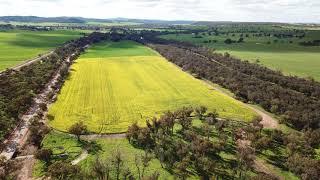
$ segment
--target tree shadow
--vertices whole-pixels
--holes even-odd
[[[82,147],[82,148],[86,149],[88,152],[88,153],[92,154],[96,154],[100,151],[102,150],[102,146],[95,141],[82,141],[80,142]]]

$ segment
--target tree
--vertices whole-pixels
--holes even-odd
[[[97,157],[93,163],[92,164],[92,171],[95,176],[100,180],[109,180],[110,178],[111,166],[110,168],[109,160],[106,160],[109,162],[106,162],[106,163],[101,160],[99,156],[97,156]]]
[[[154,140],[151,136],[151,132],[149,128],[145,127],[146,128],[141,128],[141,130],[140,130],[138,135],[137,144],[141,147],[148,150],[153,148],[155,144]]]
[[[236,155],[238,164],[239,176],[241,178],[243,178],[244,174],[242,173],[245,173],[253,166],[255,158],[255,150],[244,142],[245,141],[240,141],[237,146],[237,150]]]
[[[190,117],[192,112],[193,112],[193,109],[191,108],[184,107],[181,109],[176,111],[175,113],[178,120],[178,122],[182,127],[182,131],[188,130],[191,126],[192,124],[192,118]]]
[[[317,160],[306,157],[297,153],[295,153],[288,158],[285,164],[289,170],[301,177],[304,180],[318,180],[318,179],[320,176],[320,160]]]
[[[195,168],[198,173],[202,178],[203,179],[210,179],[211,174],[214,169],[214,164],[212,160],[207,157],[203,156],[199,156],[201,157],[197,157],[195,164]]]
[[[38,147],[42,146],[41,145],[41,142],[43,138],[46,134],[50,132],[50,129],[42,122],[40,122],[40,118],[36,116],[31,120],[31,122],[29,127],[30,133],[30,137],[29,135],[28,141],[32,144]]]
[[[114,166],[115,173],[116,175],[116,179],[119,180],[120,178],[120,176],[122,168],[124,162],[123,161],[121,152],[117,149],[114,153],[113,151],[112,157],[113,157],[111,161],[113,166]]]
[[[218,120],[215,124],[215,128],[220,132],[222,132],[227,125],[227,121],[223,120]]]
[[[224,41],[226,44],[230,44],[234,42],[229,38]]]
[[[205,106],[202,106],[195,108],[195,112],[199,119],[202,120],[204,116],[205,112],[206,114],[207,108]]]
[[[134,123],[130,126],[129,126],[128,130],[126,134],[126,136],[130,143],[135,144],[137,144],[138,137],[140,132],[140,128],[137,124],[136,122]]]
[[[253,142],[254,147],[258,150],[264,150],[268,148],[270,148],[271,144],[271,140],[272,142],[271,138],[265,136],[263,137],[262,137],[256,140],[257,141],[253,141],[254,143]]]
[[[173,129],[175,122],[175,118],[176,120],[175,114],[169,111],[167,112],[162,116],[160,117],[160,121],[159,119],[161,125],[164,130],[166,130],[166,132],[171,132],[169,133],[173,134]]]
[[[3,180],[10,179],[18,179],[16,178],[17,174],[17,170],[21,169],[21,167],[19,163],[16,162],[18,161],[12,160],[7,160],[6,157],[2,156],[0,156],[0,179],[5,179]]]
[[[47,109],[47,105],[44,103],[40,103],[39,106],[42,111],[46,111]]]
[[[134,180],[135,179],[132,173],[128,167],[124,168],[122,175],[123,173],[123,176],[124,180]]]
[[[218,113],[215,111],[211,111],[213,112],[210,112],[207,114],[206,121],[209,125],[214,125],[217,121]]]
[[[47,163],[49,163],[51,159],[51,157],[53,153],[51,149],[40,149],[36,152],[35,157],[36,158],[43,161]]]
[[[179,178],[183,180],[187,179],[189,176],[188,168],[192,163],[190,159],[190,157],[186,157],[181,160],[183,161],[176,162],[174,165],[175,169],[177,170],[176,174],[178,177]]]
[[[80,135],[82,135],[86,133],[87,131],[87,126],[81,121],[82,122],[78,122],[74,124],[70,127],[68,131],[69,131],[69,133],[76,135],[76,136],[78,140],[78,141],[82,141],[80,139]]]
[[[201,128],[203,132],[207,138],[209,140],[211,133],[213,129],[208,123],[204,123]]]
[[[135,165],[137,169],[139,178],[139,180],[143,179],[143,176],[144,178],[146,168],[148,167],[150,162],[152,159],[152,157],[148,154],[147,150],[144,155],[140,155],[136,154],[135,157]]]
[[[48,167],[48,173],[51,178],[56,179],[62,179],[60,180],[67,179],[77,179],[77,177],[80,177],[80,168],[76,165],[72,165],[68,162],[62,161],[58,161],[52,164]]]

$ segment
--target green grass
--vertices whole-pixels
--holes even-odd
[[[320,148],[316,149],[315,148],[316,154],[316,159],[320,160]]]
[[[60,130],[65,131],[76,122],[83,121],[92,132],[111,133],[125,132],[128,126],[135,122],[144,126],[146,118],[159,115],[168,110],[175,110],[184,106],[195,106],[204,105],[208,107],[210,111],[216,110],[221,117],[248,121],[252,119],[256,114],[240,102],[233,99],[215,90],[204,82],[196,79],[181,70],[161,57],[153,51],[147,48],[132,42],[124,41],[126,42],[113,43],[107,42],[93,47],[72,65],[71,75],[65,83],[57,100],[49,109],[49,114],[53,115],[54,119],[49,122],[52,127]]]
[[[108,162],[108,159],[112,158],[112,154],[116,151],[119,150],[121,153],[122,157],[124,161],[124,165],[125,167],[130,169],[130,171],[134,174],[135,178],[138,178],[137,174],[138,176],[137,170],[135,164],[135,155],[140,155],[144,154],[144,150],[139,149],[135,148],[129,143],[127,139],[123,138],[124,139],[104,139],[98,140],[96,141],[99,146],[100,144],[101,149],[102,150],[95,154],[89,154],[89,155],[85,160],[81,161],[79,165],[80,165],[83,171],[87,172],[91,172],[92,166],[92,165],[97,157],[99,157],[99,159],[103,161]],[[150,175],[154,172],[157,171],[161,174],[160,175],[159,179],[173,179],[173,176],[171,174],[161,167],[161,165],[158,159],[154,158],[153,158],[150,163],[149,167],[146,170],[145,175]]]
[[[68,158],[72,160],[73,159],[79,155],[81,154],[83,145],[80,142],[76,141],[74,137],[66,135],[62,133],[51,132],[45,137],[42,143],[42,148],[47,148],[52,150],[54,155],[68,154]]]
[[[261,64],[275,70],[280,70],[288,75],[295,75],[303,77],[312,77],[320,81],[320,72],[318,67],[320,67],[320,47],[306,47],[298,45],[299,42],[304,41],[319,39],[320,35],[320,31],[308,31],[306,37],[303,39],[296,38],[284,39],[278,39],[277,43],[272,42],[278,38],[272,37],[254,37],[249,33],[249,37],[244,37],[244,43],[225,44],[224,41],[228,38],[230,38],[237,41],[240,37],[240,33],[236,33],[233,37],[231,32],[229,35],[221,35],[217,36],[213,35],[209,36],[209,34],[201,35],[204,38],[192,38],[195,36],[191,34],[180,34],[178,35],[174,34],[160,36],[167,39],[173,39],[181,41],[186,41],[201,45],[204,45],[213,48],[222,53],[227,52],[236,57],[253,62],[255,62],[258,58]],[[217,43],[202,43],[206,40],[217,40]],[[272,44],[266,44],[269,40]],[[288,42],[292,40],[292,43]]]
[[[39,54],[47,52],[51,50],[69,40],[74,39],[80,37],[80,33],[76,31],[28,31],[14,30],[12,31],[0,31],[0,71],[10,67],[12,67],[23,62],[27,60],[35,57]]]
[[[137,172],[134,161],[135,155],[143,154],[144,150],[136,148],[130,144],[126,138],[106,139],[101,139],[90,142],[95,146],[85,146],[86,142],[79,143],[76,138],[63,133],[59,133],[53,131],[45,137],[42,143],[44,148],[48,148],[53,150],[54,154],[61,154],[61,149],[68,150],[63,153],[71,154],[76,151],[77,155],[73,155],[69,156],[68,160],[74,160],[85,147],[88,150],[89,154],[86,159],[85,159],[78,164],[83,172],[86,174],[92,174],[92,166],[96,159],[97,158],[106,163],[110,162],[113,153],[118,150],[120,151],[124,162],[124,168],[129,168],[133,175],[137,178]],[[226,149],[218,154],[222,159],[217,161],[217,172],[219,172],[226,176],[234,177],[234,170],[230,165],[231,161],[236,161],[235,145],[231,136],[229,136],[227,141]],[[277,164],[272,157],[281,156],[285,151],[282,146],[280,148],[265,151],[262,153],[257,152],[258,158],[264,161],[264,164],[275,174],[286,179],[297,179],[297,177],[293,174],[280,168],[273,164]],[[173,175],[161,167],[159,160],[154,157],[147,169],[145,174],[149,175],[155,171],[160,172],[160,179],[174,179]],[[46,174],[46,164],[43,162],[37,161],[33,169],[33,177],[40,177]],[[200,134],[203,135],[200,129],[204,122],[196,118],[193,121],[193,129]],[[174,130],[174,138],[181,138],[180,134],[181,126],[176,123]],[[215,129],[213,129],[210,139],[212,142],[216,142],[219,135],[219,132]],[[232,132],[232,128],[228,127],[225,128],[225,132],[230,135]],[[189,174],[192,176],[188,179],[198,179],[195,174]],[[246,174],[252,176],[257,175],[251,171]],[[51,163],[57,160],[61,160],[61,158],[54,158]],[[76,150],[71,149],[76,148]]]
[[[94,141],[98,150],[94,151],[89,151],[89,154],[87,158],[79,163],[81,169],[87,173],[91,172],[92,165],[97,157],[107,162],[108,158],[111,158],[113,152],[117,150],[121,152],[125,167],[129,168],[134,175],[137,176],[136,169],[134,160],[137,153],[139,155],[145,152],[143,150],[135,148],[130,144],[126,138],[120,139],[102,139]],[[65,153],[72,155],[67,159],[72,160],[82,153],[81,152],[84,147],[77,141],[77,139],[66,134],[54,132],[50,132],[44,139],[42,143],[43,144],[43,148],[47,148],[53,150],[54,154],[60,154],[64,148]],[[160,162],[154,157],[146,171],[145,175],[149,175],[155,171],[158,171],[160,174],[160,179],[173,179],[171,174],[165,170],[161,168]],[[35,165],[33,169],[33,177],[41,177],[45,174],[46,170],[46,166],[44,162],[38,160]],[[60,160],[59,159],[54,160]]]
[[[32,177],[40,178],[41,177],[45,176],[47,166],[46,168],[46,166],[45,162],[38,160],[37,159],[33,167],[32,172]]]
[[[53,131],[46,135],[42,142],[42,148],[45,149],[51,149],[53,152],[53,159],[55,160],[59,160],[58,156],[62,154],[68,154],[67,160],[72,160],[76,158],[76,157],[80,155],[83,149],[83,144],[79,143],[75,138],[66,134],[60,133],[58,133]],[[45,175],[46,169],[46,163],[42,161],[38,160],[37,160],[34,167],[33,168],[33,177],[41,177]]]

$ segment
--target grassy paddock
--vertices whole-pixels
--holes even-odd
[[[45,149],[51,149],[53,153],[54,160],[60,160],[59,155],[63,154],[67,154],[68,155],[66,159],[71,161],[81,154],[84,145],[80,143],[76,140],[77,139],[66,134],[58,133],[57,133],[53,131],[46,135],[42,142],[42,148]],[[33,168],[33,177],[41,177],[45,175],[46,169],[46,163],[39,160],[37,160],[34,167]]]
[[[303,77],[312,77],[320,81],[320,72],[318,67],[320,67],[320,47],[306,47],[298,45],[298,42],[319,39],[320,35],[320,31],[308,31],[305,38],[302,39],[296,38],[278,39],[274,37],[253,37],[251,33],[242,33],[245,34],[249,34],[249,37],[244,37],[244,42],[242,43],[225,44],[224,41],[228,38],[238,41],[241,33],[231,33],[228,35],[215,35],[201,34],[201,38],[194,38],[194,35],[190,34],[170,34],[161,36],[162,38],[169,39],[173,39],[181,41],[187,41],[193,43],[210,47],[215,49],[221,53],[227,52],[236,57],[256,63],[257,58],[261,64],[275,70],[280,70],[288,75],[295,75]],[[216,43],[203,43],[209,40],[216,40]],[[277,39],[277,43],[273,41]]]
[[[89,154],[89,156],[83,161],[79,164],[81,166],[82,170],[88,173],[90,173],[92,168],[92,164],[93,164],[96,158],[98,158],[103,161],[108,162],[108,160],[112,158],[112,154],[113,154],[118,150],[121,154],[124,161],[124,166],[125,168],[129,168],[135,177],[136,178],[138,178],[138,173],[135,164],[135,156],[137,155],[141,155],[145,153],[144,150],[139,149],[135,148],[129,143],[127,139],[123,138],[124,139],[104,139],[98,140],[96,141],[98,145],[99,145],[101,149],[102,150],[95,154]],[[161,165],[158,159],[154,158],[153,158],[150,163],[147,169],[146,170],[145,175],[150,175],[155,171],[159,172],[160,176],[159,179],[173,179],[173,175],[161,167]]]
[[[87,158],[78,164],[81,168],[81,170],[89,174],[91,173],[92,165],[97,157],[101,160],[107,163],[108,161],[116,150],[120,150],[125,168],[129,168],[136,178],[138,179],[135,164],[135,155],[140,155],[144,153],[144,151],[140,149],[135,148],[129,144],[128,139],[124,138],[122,139],[101,139],[94,142],[95,146],[95,150],[89,150],[89,154]],[[82,144],[77,141],[77,139],[66,134],[54,132],[52,132],[47,135],[43,141],[43,148],[52,149],[54,155],[64,153],[68,154],[68,160],[72,160],[79,156],[84,148]],[[173,179],[172,175],[161,167],[160,161],[155,158],[153,158],[149,166],[146,170],[145,175],[150,175],[157,170],[160,174],[160,179]],[[41,161],[37,160],[37,161],[33,169],[33,177],[40,177],[44,176],[47,168],[45,163]],[[53,160],[62,160],[57,158]]]
[[[210,111],[217,110],[221,117],[249,121],[256,115],[253,111],[246,107],[240,102],[233,99],[215,90],[207,85],[203,82],[182,71],[174,65],[170,63],[150,49],[132,42],[125,41],[125,42],[114,43],[106,42],[93,47],[87,53],[83,55],[73,64],[70,76],[62,89],[57,101],[49,108],[49,112],[54,118],[50,123],[51,126],[59,130],[66,131],[74,122],[82,121],[88,126],[90,131],[94,132],[111,133],[125,132],[128,126],[135,122],[144,125],[145,119],[153,116],[157,116],[168,110],[174,110],[183,106],[193,106],[204,105],[208,107]]]
[[[110,164],[110,160],[116,151],[120,151],[124,164],[123,169],[129,168],[134,177],[138,179],[138,173],[135,164],[135,156],[145,153],[144,150],[136,148],[130,144],[126,138],[104,139],[95,140],[90,143],[83,141],[79,143],[76,138],[63,133],[58,133],[53,131],[45,137],[42,143],[44,148],[48,148],[54,151],[54,155],[63,153],[69,154],[67,160],[72,160],[79,156],[82,150],[86,149],[89,153],[86,159],[85,159],[78,164],[83,172],[89,176],[92,172],[92,166],[95,162],[97,157],[102,162]],[[257,158],[263,161],[266,166],[277,176],[287,179],[298,179],[295,175],[281,168],[277,161],[278,157],[283,157],[286,152],[283,146],[273,149],[269,149],[261,152],[257,150]],[[227,144],[225,146],[225,150],[220,152],[219,155],[222,159],[216,159],[216,165],[215,172],[225,177],[236,177],[234,168],[232,165],[236,160],[235,143],[230,135],[227,140]],[[149,175],[156,171],[160,173],[160,179],[174,179],[174,175],[167,170],[161,167],[159,160],[151,154],[153,157],[144,175]],[[38,161],[34,167],[33,172],[34,177],[40,177],[45,175],[47,166],[44,162]],[[192,129],[201,136],[204,136],[202,129],[203,123],[200,119],[194,118],[192,124]],[[181,126],[177,123],[174,127],[174,138],[181,139]],[[216,143],[220,134],[214,127],[209,140]],[[189,179],[200,179],[191,170]],[[232,127],[226,127],[224,133],[231,135],[232,131]],[[255,176],[256,172],[249,171],[246,175]],[[54,158],[51,163],[58,160],[62,160],[62,158]],[[113,169],[111,173],[113,177],[114,175]],[[91,147],[87,145],[91,143]]]
[[[10,67],[14,66],[34,57],[35,57],[39,54],[47,52],[52,49],[60,45],[69,40],[77,38],[81,36],[79,32],[75,31],[30,31],[14,30],[12,31],[0,31],[0,71]]]

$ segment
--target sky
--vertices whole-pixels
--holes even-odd
[[[46,17],[69,16],[95,18],[114,18],[121,17],[126,18],[147,19],[176,20],[216,21],[231,21],[254,22],[280,22],[303,23],[320,23],[320,0],[85,0],[0,0],[0,16],[30,16],[28,15]]]

